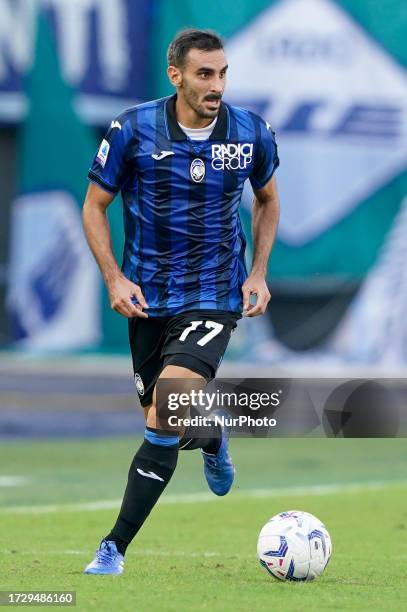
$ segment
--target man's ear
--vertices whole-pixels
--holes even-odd
[[[167,67],[167,74],[170,81],[173,86],[177,87],[181,86],[182,82],[182,74],[179,68],[171,65]]]

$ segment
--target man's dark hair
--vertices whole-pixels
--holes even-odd
[[[167,53],[168,64],[182,69],[186,63],[186,59],[188,52],[192,49],[197,49],[201,51],[223,50],[223,42],[221,38],[216,32],[209,30],[203,30],[188,28],[179,32],[170,44]]]

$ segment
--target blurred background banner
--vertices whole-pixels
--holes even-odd
[[[404,34],[407,24],[407,4],[396,0],[251,0],[232,0],[204,5],[196,0],[15,0],[0,0],[0,122],[0,154],[4,175],[2,228],[13,226],[10,246],[5,228],[0,236],[4,291],[8,277],[11,315],[2,317],[1,337],[3,346],[23,336],[35,321],[23,323],[16,313],[28,296],[18,288],[17,275],[26,286],[23,268],[45,294],[41,274],[47,279],[48,302],[41,316],[55,323],[66,305],[65,337],[58,325],[50,345],[54,348],[93,348],[111,351],[126,351],[126,322],[111,311],[97,272],[87,256],[80,225],[79,208],[85,192],[87,168],[106,127],[118,112],[133,103],[173,93],[166,75],[166,49],[176,32],[186,26],[213,28],[225,37],[229,71],[225,100],[261,113],[276,131],[281,164],[277,173],[282,207],[281,222],[267,276],[274,296],[266,317],[242,322],[228,353],[230,359],[273,362],[324,359],[373,364],[406,362],[403,313],[407,283],[402,265],[402,229],[405,224],[402,203],[407,194],[407,45]],[[34,262],[32,244],[21,239],[35,226],[33,208],[27,205],[27,193],[36,193],[37,211],[52,208],[54,235],[71,219],[63,231],[64,240],[56,239],[52,248],[42,243]],[[75,309],[67,297],[69,286],[76,296],[83,285],[89,315],[71,336],[68,332]],[[58,62],[51,71],[36,49],[41,14]],[[122,239],[121,204],[118,199],[109,212],[115,253],[121,261]],[[240,214],[246,233],[250,235],[251,192],[246,189]],[[58,275],[51,265],[53,252],[65,262]],[[22,194],[9,220],[10,201],[16,190]],[[45,121],[38,109],[46,113],[55,99],[55,110]],[[37,91],[26,75],[38,73]],[[24,143],[16,151],[14,163],[9,160],[16,142]],[[391,294],[397,293],[397,308],[392,308]],[[58,163],[57,145],[65,162]],[[399,348],[384,351],[384,344]],[[31,231],[31,241],[41,234]],[[58,283],[65,278],[64,292]]]
[[[11,248],[8,302],[13,340],[29,349],[72,349],[96,343],[100,336],[99,305],[100,300],[99,275],[84,238],[80,214],[82,193],[80,177],[93,152],[96,142],[88,127],[79,121],[73,109],[70,90],[61,77],[53,43],[46,20],[40,18],[34,65],[25,82],[25,87],[30,103],[29,113],[19,134],[18,146],[18,181],[20,192],[12,207],[11,222]],[[46,99],[44,97],[44,82],[48,83]]]
[[[145,98],[148,84],[148,65],[146,61],[146,46],[151,30],[150,24],[151,2],[142,0],[0,0],[0,121],[19,121],[26,115],[28,101],[24,87],[24,76],[35,60],[36,34],[39,14],[44,15],[49,22],[55,41],[63,77],[76,91],[75,102],[80,116],[87,121],[103,125],[110,120],[111,115],[120,112],[123,107]]]
[[[87,168],[98,145],[98,134],[86,124],[106,125],[116,113],[146,97],[146,48],[150,3],[142,1],[95,2],[78,0],[66,2],[12,2],[0,0],[0,19],[3,29],[3,69],[0,73],[0,119],[19,122],[16,134],[16,190],[20,193],[11,208],[9,224],[11,231],[8,268],[8,302],[10,340],[23,349],[62,350],[109,346],[110,330],[116,326],[98,272],[83,235],[80,211],[86,187]],[[116,206],[110,213],[115,245],[122,242],[121,206]],[[123,335],[114,333],[114,349],[124,345]],[[13,113],[8,113],[10,99]],[[121,258],[120,246],[116,255]]]

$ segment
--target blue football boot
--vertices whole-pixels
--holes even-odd
[[[222,429],[222,440],[221,445],[217,454],[213,455],[206,453],[202,450],[201,451],[204,461],[204,471],[207,482],[212,492],[219,496],[223,496],[228,493],[233,483],[235,473],[235,469],[228,451],[229,442],[228,437],[224,429]]]
[[[99,548],[96,552],[95,557],[92,562],[88,564],[84,571],[85,574],[92,574],[119,575],[123,573],[124,569],[124,556],[118,552],[115,541],[110,541],[102,540]]]

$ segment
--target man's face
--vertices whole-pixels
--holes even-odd
[[[185,66],[180,70],[179,93],[183,96],[185,101],[196,113],[200,118],[215,118],[219,111],[221,99],[225,88],[227,65],[225,55],[223,50],[205,51],[201,51],[197,49],[191,49],[188,53]]]

